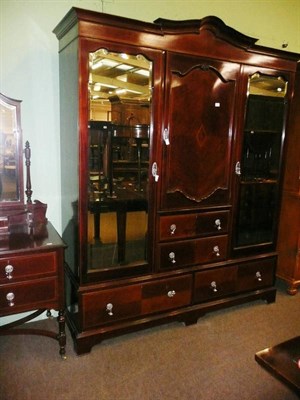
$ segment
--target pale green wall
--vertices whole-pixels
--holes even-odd
[[[300,0],[175,0],[101,0],[94,1],[76,0],[0,0],[0,92],[10,97],[22,100],[22,123],[24,140],[30,140],[32,151],[32,173],[33,199],[38,199],[48,204],[48,217],[61,234],[60,190],[59,90],[58,75],[58,42],[52,30],[68,11],[73,6],[149,21],[161,17],[173,19],[193,19],[215,14],[228,25],[243,33],[260,39],[259,44],[277,48],[281,48],[283,42],[288,42],[288,51],[300,52]]]

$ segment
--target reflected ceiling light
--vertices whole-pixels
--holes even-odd
[[[123,94],[127,92],[127,90],[125,89],[119,89],[115,91],[117,95],[118,94]]]
[[[134,73],[148,77],[150,76],[150,71],[148,70],[143,69],[139,69],[139,70],[134,71]]]
[[[118,62],[108,59],[103,59],[101,60],[103,65],[111,67],[114,67],[119,64]]]
[[[101,84],[99,83],[95,83],[94,87],[94,91],[100,91],[101,89]]]
[[[144,94],[142,92],[129,89],[127,89],[127,93],[128,92],[136,94]]]
[[[100,68],[103,64],[102,65],[102,60],[101,60],[97,62],[92,64],[92,68],[91,66],[92,70],[94,70]]]
[[[117,87],[118,86],[103,83],[101,83],[101,86],[105,87],[110,88],[116,89]]]
[[[115,68],[127,71],[128,70],[133,69],[133,66],[128,65],[124,64],[120,64]]]

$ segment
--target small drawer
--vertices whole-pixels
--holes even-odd
[[[160,244],[158,254],[158,265],[161,270],[170,269],[176,269],[192,265],[205,263],[216,262],[226,259],[227,255],[227,246],[228,238],[225,234],[224,236],[218,236],[199,239]]]
[[[238,269],[237,266],[226,266],[221,268],[206,270],[195,274],[194,295],[194,301],[197,303],[206,301],[210,300],[231,294],[235,292],[237,273]]]
[[[48,253],[32,254],[25,256],[17,256],[1,258],[0,261],[0,283],[10,283],[16,280],[24,278],[34,278],[41,277],[46,275],[55,274],[57,270],[56,252],[50,252]]]
[[[108,323],[126,318],[138,316],[141,312],[141,285],[130,285],[132,286],[121,287],[87,293],[82,295],[82,305],[81,309],[84,310],[83,319],[82,321],[83,329],[92,327]]]
[[[271,286],[274,284],[276,264],[276,258],[274,257],[272,258],[263,260],[259,260],[251,262],[248,262],[244,264],[240,264],[238,269],[237,290],[239,291],[243,291],[259,289],[261,287]]]
[[[0,288],[0,310],[1,314],[5,315],[41,308],[53,308],[57,307],[56,302],[58,302],[57,278],[48,278],[39,280],[11,285],[12,284],[2,285]]]
[[[159,240],[162,241],[195,237],[222,234],[226,233],[228,231],[229,211],[220,211],[218,212],[214,212],[187,214],[183,215],[161,216],[159,222]]]
[[[143,284],[142,289],[142,313],[145,314],[153,313],[180,307],[185,306],[191,303],[192,285],[192,275],[186,275],[186,276],[152,282]]]

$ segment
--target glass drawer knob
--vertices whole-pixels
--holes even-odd
[[[221,220],[220,219],[216,219],[215,221],[215,225],[217,229],[217,230],[221,230],[222,229],[221,224]]]
[[[113,316],[113,311],[112,313],[113,308],[113,304],[112,303],[108,303],[106,306],[106,312],[107,312],[109,316]]]
[[[169,255],[169,261],[174,264],[176,263],[175,254],[174,252],[170,252]]]
[[[14,293],[13,292],[9,292],[6,296],[7,302],[8,300],[8,304],[10,307],[14,306],[14,302],[13,301],[15,297]]]
[[[256,273],[256,277],[259,282],[263,281],[262,280],[262,276],[260,272],[258,270]]]
[[[8,264],[7,266],[6,264],[5,271],[7,279],[11,279],[13,278],[12,273],[14,269],[14,267],[12,265]]]
[[[216,282],[214,281],[212,281],[210,285],[210,289],[211,288],[213,292],[217,292],[218,291]]]
[[[174,297],[176,293],[176,291],[174,290],[170,290],[169,292],[168,290],[167,296],[170,298]]]
[[[219,246],[214,246],[213,249],[213,251],[218,258],[220,255],[220,253]]]
[[[171,224],[170,227],[170,234],[173,235],[174,235],[174,234],[176,230],[176,224]]]

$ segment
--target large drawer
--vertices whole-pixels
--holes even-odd
[[[205,238],[167,243],[158,244],[158,259],[157,261],[159,269],[163,270],[170,269],[176,269],[197,264],[216,262],[227,259],[227,246],[228,238],[225,234],[221,236],[217,236]]]
[[[190,304],[192,291],[192,275],[154,281],[122,287],[86,293],[82,293],[82,305],[81,309],[84,310],[82,317],[82,321],[83,329],[105,324],[124,319],[163,311],[184,306]]]
[[[58,297],[57,278],[47,278],[44,279],[21,283],[2,285],[0,288],[0,311],[1,315],[6,315],[19,312],[41,308],[53,308],[57,307]]]
[[[276,257],[266,259],[258,260],[241,263],[235,265],[201,271],[195,274],[194,293],[194,300],[196,303],[210,300],[232,294],[254,290],[273,285],[274,281],[276,262]]]
[[[22,256],[4,257],[0,258],[0,283],[10,283],[16,280],[24,278],[34,278],[49,275],[55,274],[57,270],[56,252],[46,252],[48,253],[43,253],[26,255]]]
[[[276,265],[277,260],[276,257],[267,259],[259,260],[246,263],[239,265],[238,271],[237,282],[237,291],[243,291],[259,289],[259,288],[274,285]]]
[[[177,239],[190,238],[201,236],[206,236],[226,233],[228,231],[229,211],[218,211],[214,212],[198,213],[180,215],[162,216],[159,219],[159,241],[165,241]]]

